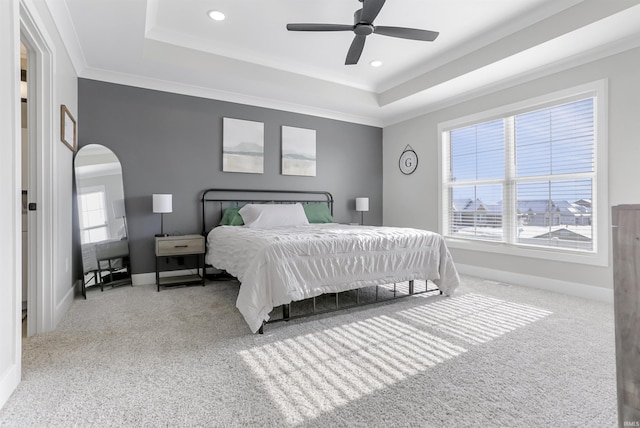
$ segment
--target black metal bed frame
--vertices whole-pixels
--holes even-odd
[[[207,219],[205,207],[206,203],[220,203],[220,215],[222,215],[224,204],[237,205],[239,204],[272,202],[281,204],[288,203],[327,203],[330,210],[331,215],[333,215],[333,206],[334,200],[332,194],[326,191],[277,190],[236,189],[220,189],[213,188],[204,190],[201,198],[202,212],[202,235],[204,236],[208,232],[206,219]],[[234,193],[243,194],[252,194],[257,195],[261,194],[270,195],[290,195],[307,196],[307,198],[302,198],[276,199],[266,196],[254,198],[217,198],[207,195],[211,193],[214,194]],[[309,195],[317,196],[309,199]]]
[[[219,189],[214,188],[204,190],[201,198],[202,212],[202,235],[206,237],[207,231],[207,218],[205,206],[209,203],[219,203],[221,217],[226,205],[231,206],[240,204],[273,202],[278,204],[295,203],[327,203],[332,216],[334,200],[332,194],[326,191],[277,190],[237,189]],[[340,306],[339,297],[340,293],[330,293],[335,295],[335,307],[318,311],[316,305],[316,297],[312,297],[312,312],[303,314],[291,316],[291,303],[282,305],[282,318],[269,320],[263,323],[259,330],[259,334],[263,334],[265,324],[291,320],[364,306],[398,299],[404,297],[426,293],[441,292],[437,287],[429,288],[429,281],[425,280],[424,290],[416,291],[414,280],[408,282],[408,293],[400,294],[397,290],[397,283],[393,284],[392,297],[379,298],[379,288],[383,285],[375,285],[375,299],[363,302],[360,301],[360,288],[343,292],[344,293],[355,291],[356,295],[355,304]],[[236,197],[217,197],[208,195],[214,194],[242,194],[267,195],[254,198]],[[267,196],[269,195],[291,195],[300,196],[300,198],[291,196],[287,199],[277,199]],[[230,274],[226,278],[233,278]],[[308,198],[302,198],[305,194]]]

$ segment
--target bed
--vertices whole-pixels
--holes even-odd
[[[241,284],[236,304],[252,332],[260,332],[275,307],[283,306],[284,319],[288,318],[288,304],[332,293],[338,293],[370,287],[407,282],[413,295],[413,280],[429,280],[438,287],[424,290],[451,295],[459,284],[459,277],[442,235],[424,230],[408,228],[346,225],[333,222],[333,197],[327,192],[231,190],[207,189],[202,196],[203,234],[207,236],[206,263],[235,277]],[[209,229],[206,222],[205,204],[219,203],[220,225]],[[247,199],[236,195],[265,194]],[[230,191],[235,197],[218,195]]]

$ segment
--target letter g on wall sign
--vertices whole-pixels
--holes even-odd
[[[408,144],[401,154],[399,160],[399,168],[402,173],[406,175],[412,174],[416,170],[418,163],[418,159],[417,154]]]

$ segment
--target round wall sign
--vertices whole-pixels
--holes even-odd
[[[413,149],[409,146],[407,146],[400,156],[399,161],[399,168],[402,173],[406,175],[412,174],[416,170],[418,163],[418,159],[417,155]]]

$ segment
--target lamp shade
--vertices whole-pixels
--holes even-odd
[[[356,211],[369,211],[369,198],[365,197],[360,197],[356,198]]]
[[[172,194],[153,194],[153,213],[172,213]]]

